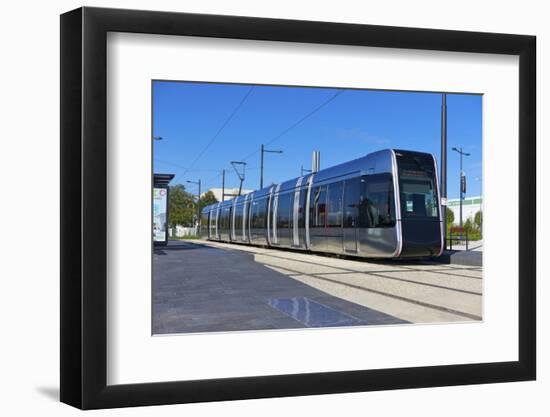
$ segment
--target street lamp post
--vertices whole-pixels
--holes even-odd
[[[197,227],[199,237],[200,235],[201,230],[200,213],[200,205],[201,185],[201,179],[197,180],[199,181],[193,181],[187,180],[187,183],[195,184],[198,185],[197,204]]]
[[[261,147],[261,152],[260,171],[260,189],[264,188],[263,187],[263,181],[264,161],[264,153],[277,153],[281,154],[284,152],[281,150],[266,150],[264,144],[262,144]]]
[[[463,152],[462,146],[458,148],[453,146],[452,150],[460,154],[460,195],[459,222],[460,229],[462,234],[463,220],[463,203],[464,195],[466,191],[466,187],[465,178],[463,170],[463,156],[470,156],[470,153]]]

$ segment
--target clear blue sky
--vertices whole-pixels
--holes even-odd
[[[243,188],[254,189],[259,188],[260,144],[272,142],[266,149],[283,150],[283,154],[265,154],[264,186],[272,182],[278,183],[300,175],[300,167],[311,169],[311,152],[318,149],[321,153],[321,169],[385,148],[397,148],[431,152],[440,160],[440,126],[441,94],[319,88],[261,86],[155,81],[153,85],[153,135],[163,137],[162,141],[154,141],[154,172],[177,174],[171,184],[183,183],[190,192],[196,192],[196,187],[185,180],[202,179],[203,190],[221,186],[221,169],[226,168],[226,187],[238,187],[238,179],[229,161],[247,159],[246,177]],[[449,94],[447,98],[448,116],[448,198],[457,198],[459,194],[459,155],[450,148],[461,147],[472,155],[464,158],[464,170],[468,180],[467,196],[480,195],[482,148],[482,95]]]

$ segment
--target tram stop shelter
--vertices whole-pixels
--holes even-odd
[[[160,245],[166,245],[168,240],[169,200],[169,183],[174,178],[174,174],[160,174],[154,173],[153,178],[153,228],[152,232],[153,242],[155,246]]]

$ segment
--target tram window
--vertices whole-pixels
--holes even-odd
[[[328,204],[327,223],[327,227],[342,227],[342,206],[343,182],[338,182],[328,185]]]
[[[325,227],[326,223],[326,186],[319,186],[314,188],[312,195],[312,203],[310,209],[310,219],[311,227]]]
[[[438,199],[435,181],[435,168],[432,156],[414,155],[399,155],[398,161],[400,184],[400,195],[402,216],[409,219],[416,218],[438,218],[439,214],[438,209]]]
[[[305,210],[307,194],[307,188],[304,188],[300,190],[299,200],[298,215],[298,227],[300,228],[304,228],[305,226]]]
[[[422,180],[409,180],[402,178],[401,183],[401,195],[402,212],[405,217],[438,217],[437,199],[434,187],[433,181],[428,179]]]
[[[277,217],[277,228],[280,229],[289,227],[290,220],[289,216],[290,208],[290,199],[293,194],[289,193],[284,194],[280,194],[278,198]]]
[[[249,206],[249,218],[251,225],[252,228],[253,226],[253,221],[256,214],[256,211],[257,201],[255,200],[251,202]]]
[[[252,217],[251,221],[252,225],[251,228],[265,228],[266,212],[266,199],[260,199],[262,200],[257,200],[252,203]]]
[[[225,225],[225,210],[224,208],[220,208],[219,212],[218,229],[220,231],[224,229]]]
[[[247,230],[247,234],[251,231],[249,230],[252,226],[252,216],[253,210],[252,212],[253,205],[253,201],[250,201],[245,204],[245,211],[246,209],[245,216],[245,226]]]
[[[205,230],[208,228],[208,213],[206,212],[202,212],[201,215],[201,228]]]
[[[215,233],[216,223],[216,211],[215,209],[210,212],[210,225],[211,233],[212,237]]]
[[[256,228],[256,225],[258,217],[258,201],[253,201],[251,205],[250,214],[250,228]]]
[[[224,207],[222,213],[221,229],[224,230],[225,230],[229,229],[230,209],[230,207]]]
[[[232,210],[231,207],[227,207],[225,210],[225,229],[230,229],[230,223]]]
[[[375,174],[362,177],[362,183],[364,188],[363,197],[360,206],[360,226],[372,228],[389,227],[393,227],[395,223],[394,192],[391,174]]]
[[[359,204],[361,199],[360,190],[360,178],[353,178],[345,181],[344,200],[344,210],[343,219],[344,227],[355,227],[357,223],[358,212]]]
[[[235,209],[235,233],[239,235],[242,233],[242,228],[243,214],[242,216],[243,211],[242,206],[237,206]]]

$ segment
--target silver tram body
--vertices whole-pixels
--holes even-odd
[[[376,152],[354,160],[288,181],[267,187],[233,199],[207,206],[201,211],[201,236],[210,240],[330,253],[372,258],[403,258],[439,256],[443,249],[443,228],[435,158],[431,154],[390,149]]]

